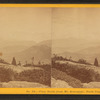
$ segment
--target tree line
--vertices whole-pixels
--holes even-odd
[[[52,60],[54,61],[58,60],[63,61],[70,61],[76,63],[84,64],[88,65],[92,65],[91,63],[87,62],[85,59],[80,59],[77,61],[73,60],[71,56],[68,58],[56,55],[57,54],[53,54]],[[99,66],[98,59],[96,57],[94,60],[94,64],[93,64],[95,66]]]
[[[26,61],[25,60],[25,64],[23,66],[25,67],[29,66],[33,66],[34,64],[34,57],[32,57],[31,60],[33,62],[29,63]],[[22,65],[20,61],[19,62],[18,64],[17,64],[16,59],[17,58],[13,57],[11,64],[16,66],[16,65],[22,66],[21,65]],[[45,65],[44,62],[38,61],[38,65],[37,63],[38,67],[40,65]]]

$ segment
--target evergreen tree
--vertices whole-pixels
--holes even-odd
[[[98,66],[98,62],[97,58],[95,58],[94,65],[97,66]]]
[[[31,58],[32,62],[32,66],[34,63],[33,64],[34,61],[34,57]]]
[[[12,65],[16,65],[16,61],[15,57],[13,57],[12,64]]]

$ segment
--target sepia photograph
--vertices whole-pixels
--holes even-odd
[[[52,89],[55,85],[58,88],[100,88],[100,24],[99,26],[100,20],[100,8],[54,8],[52,12],[52,80],[51,85],[52,83]],[[56,84],[54,83],[56,80]]]
[[[22,7],[24,8],[18,7],[2,7],[0,9],[0,88],[47,88],[51,86],[51,8],[34,8],[28,7],[30,8]]]
[[[99,26],[100,18],[100,14],[99,12],[100,8],[41,8],[37,7],[37,8],[16,7],[12,8],[8,7],[1,7],[0,10],[0,88],[100,88],[100,38],[100,30]]]

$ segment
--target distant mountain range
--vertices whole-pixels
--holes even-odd
[[[100,40],[99,42],[95,42],[83,39],[72,38],[69,38],[65,39],[57,39],[52,41],[52,44],[53,52],[58,53],[67,52],[65,51],[70,52],[76,52],[86,48],[98,46],[100,46]]]
[[[61,55],[68,58],[71,56],[73,60],[77,60],[76,61],[82,58],[83,59],[87,60],[87,62],[94,63],[94,60],[97,56],[98,61],[100,61],[100,43],[99,41],[95,42],[87,40],[81,39],[71,38],[67,38],[69,39],[63,39],[51,40],[47,40],[37,43],[33,42],[35,41],[26,42],[28,41],[23,42],[19,42],[11,43],[13,42],[8,42],[8,45],[7,42],[3,46],[3,48],[1,44],[1,48],[2,47],[0,50],[3,54],[2,58],[9,62],[13,61],[12,60],[12,57],[16,57],[17,62],[20,61],[23,63],[25,63],[25,61],[30,62],[32,62],[31,58],[34,57],[34,63],[38,63],[40,61],[46,63],[51,63],[51,54],[56,54]]]
[[[47,40],[40,42],[36,44],[38,46],[43,45],[47,45],[45,46],[51,47],[52,43],[52,40]]]
[[[51,62],[51,48],[45,45],[39,45],[41,46],[34,45],[36,46],[33,46],[21,52],[15,54],[16,59],[18,59],[20,61],[26,62],[25,61],[31,62],[31,58],[34,57],[34,62],[37,63],[40,61],[40,62],[49,63]]]
[[[46,64],[51,63],[51,40],[46,40],[48,41],[43,41],[39,43],[35,43],[34,45],[34,42],[32,46],[31,44],[27,46],[28,45],[24,46],[25,45],[21,46],[15,46],[17,45],[13,46],[6,47],[6,49],[4,49],[9,51],[9,52],[5,52],[4,51],[3,59],[4,59],[9,62],[13,61],[12,60],[12,57],[15,57],[17,62],[21,61],[21,62],[25,64],[26,60],[28,62],[26,63],[31,63],[32,62],[31,58],[34,57],[34,63],[38,63],[40,60],[41,63],[45,63]],[[10,51],[14,51],[12,52],[11,53]]]
[[[100,62],[100,42],[98,41],[96,42],[85,40],[73,38],[70,38],[66,39],[54,40],[53,49],[53,53],[63,56],[69,58],[71,56],[73,60],[85,59],[86,60],[91,63],[94,63],[94,59],[97,57]]]
[[[33,41],[18,41],[14,40],[16,41],[0,41],[0,51],[4,53],[10,53],[19,52],[24,50],[31,46],[35,45],[37,43]]]

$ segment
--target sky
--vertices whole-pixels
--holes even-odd
[[[7,40],[5,41],[12,40],[10,41],[15,40],[19,41],[21,40],[34,41],[39,42],[45,40],[51,39],[51,8],[17,8],[19,7],[15,8],[11,7],[12,8],[1,8],[0,6],[0,40]]]
[[[100,40],[100,24],[99,26],[100,20],[100,8],[22,8],[10,7],[12,8],[6,7],[8,8],[2,7],[0,9],[0,40],[21,40],[34,41],[38,42],[51,39],[51,35],[52,33],[52,38],[56,39],[60,39],[72,37],[85,39],[96,40]]]
[[[96,40],[100,40],[100,8],[54,8],[53,11],[53,21],[52,36],[55,39],[60,39],[72,37],[75,38],[86,39],[96,41]]]

